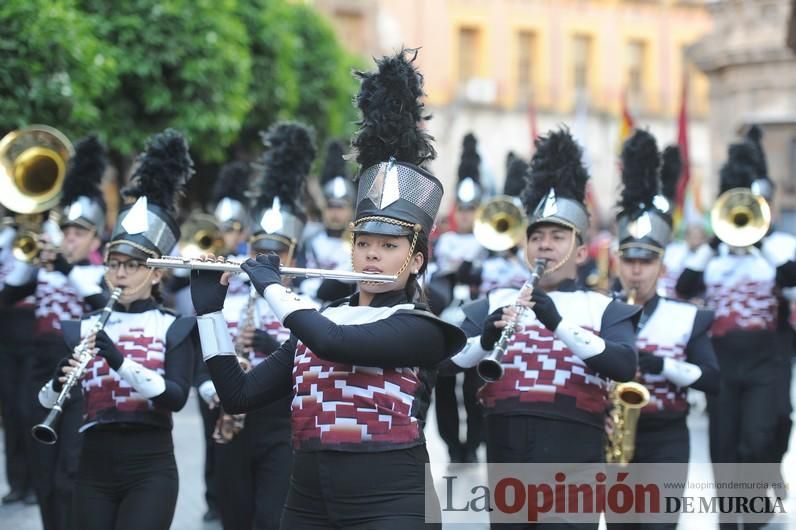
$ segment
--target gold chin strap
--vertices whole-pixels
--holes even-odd
[[[422,225],[415,223],[410,223],[386,217],[378,216],[370,216],[359,219],[350,225],[353,228],[362,223],[368,221],[376,221],[408,228],[413,231],[413,237],[410,246],[409,252],[403,264],[399,270],[395,275],[399,277],[404,272],[411,262],[419,235],[422,229]],[[352,270],[354,270],[353,263],[353,259],[355,232],[351,229],[351,250]],[[372,283],[374,282],[363,281],[361,283]]]
[[[123,294],[128,296],[137,294],[140,291],[149,283],[153,273],[154,273],[154,269],[148,269],[147,274],[142,282],[133,288],[128,287],[123,290]],[[104,277],[104,278],[111,291],[116,287],[110,280],[107,272]]]
[[[549,269],[544,270],[545,275],[556,271],[559,269],[569,260],[573,253],[576,246],[576,243],[578,231],[573,226],[569,226],[572,235],[568,252],[564,259],[559,262]],[[526,255],[526,265],[532,270],[533,268],[530,264],[527,259],[527,252]]]

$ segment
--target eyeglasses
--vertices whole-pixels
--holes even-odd
[[[106,263],[108,270],[115,272],[119,270],[120,268],[124,268],[127,273],[131,274],[135,274],[144,264],[136,260],[119,261],[117,260],[111,260]]]

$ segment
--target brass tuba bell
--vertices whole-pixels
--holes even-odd
[[[523,241],[525,234],[526,222],[524,210],[516,198],[504,195],[500,195],[490,199],[481,205],[477,211],[473,231],[475,238],[481,245],[489,250],[498,252],[507,250],[518,245]]]
[[[222,255],[226,251],[222,233],[219,225],[214,216],[196,212],[191,214],[181,227],[181,238],[178,244],[180,255],[187,258],[196,258],[204,254]]]
[[[722,193],[717,200],[711,211],[711,222],[714,233],[718,238],[729,246],[742,248],[751,246],[758,242],[768,233],[772,219],[770,208],[766,200],[762,197],[755,194],[748,188],[733,188]]]
[[[38,258],[40,251],[39,237],[43,230],[51,233],[51,240],[57,245],[58,233],[54,226],[48,228],[40,214],[57,206],[60,198],[65,177],[67,162],[74,152],[73,146],[66,136],[56,129],[43,125],[33,125],[10,132],[0,140],[0,203],[15,214],[15,223],[17,227],[17,235],[13,243],[13,254],[16,259],[34,263]]]

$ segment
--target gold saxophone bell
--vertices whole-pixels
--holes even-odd
[[[752,246],[759,241],[768,233],[772,220],[770,208],[766,200],[762,197],[755,194],[748,188],[734,188],[722,193],[711,210],[711,222],[714,233],[718,238],[729,246],[743,248]]]
[[[214,216],[196,212],[191,214],[181,227],[181,238],[178,244],[179,251],[181,256],[189,258],[196,258],[205,254],[223,255],[226,251],[221,229]]]
[[[526,222],[524,210],[517,199],[509,196],[500,195],[492,198],[481,205],[477,211],[473,231],[475,238],[481,245],[489,250],[498,252],[507,250],[518,245],[523,241],[525,234]]]
[[[605,450],[607,462],[625,465],[633,461],[637,426],[642,408],[649,403],[650,397],[648,389],[638,382],[631,381],[623,383],[615,383],[608,394],[612,403],[611,417],[613,424],[613,432],[608,436]]]

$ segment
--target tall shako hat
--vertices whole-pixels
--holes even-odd
[[[677,196],[677,189],[682,170],[682,161],[679,147],[675,145],[670,145],[665,148],[661,156],[662,160],[660,173],[661,187],[661,193],[667,202],[668,206],[666,212],[672,215],[676,204]]]
[[[633,259],[651,259],[662,255],[671,238],[672,229],[671,218],[668,212],[668,202],[660,193],[660,185],[659,168],[661,164],[661,158],[655,138],[647,131],[638,130],[625,142],[621,155],[623,188],[619,204],[620,210],[617,216],[619,251],[622,257]]]
[[[775,187],[774,182],[769,178],[766,157],[762,144],[763,130],[757,125],[752,125],[746,135],[746,140],[754,147],[756,152],[755,163],[756,173],[755,178],[751,184],[750,187],[755,194],[761,196],[771,203],[774,195]]]
[[[107,156],[103,146],[94,135],[87,137],[76,144],[74,156],[70,159],[64,182],[60,205],[64,211],[60,223],[62,228],[71,225],[75,225],[90,230],[95,230],[99,235],[104,231],[106,206],[100,187],[103,175],[107,166]]]
[[[347,174],[346,167],[346,162],[344,158],[344,148],[342,142],[336,140],[332,140],[327,144],[326,151],[326,156],[321,175],[321,181],[322,191],[327,205],[331,206],[348,207],[352,207],[355,199],[355,189],[352,181]]]
[[[195,171],[186,140],[178,131],[167,129],[149,138],[145,152],[139,155],[130,184],[122,193],[126,198],[135,200],[120,212],[107,251],[122,253],[140,259],[159,257],[171,251],[181,235],[177,221],[177,200]]]
[[[529,217],[528,233],[539,224],[556,224],[570,228],[583,238],[589,228],[589,216],[585,203],[585,187],[589,176],[582,162],[582,150],[565,127],[535,140],[535,151],[527,176],[527,184],[521,198]]]
[[[214,215],[221,224],[223,230],[242,229],[248,221],[247,202],[246,191],[249,187],[249,165],[243,162],[237,161],[225,164],[221,169],[213,189]]]
[[[754,145],[746,140],[742,142],[730,144],[728,148],[728,158],[720,170],[719,174],[720,178],[719,195],[731,189],[738,188],[750,188],[757,176],[757,172],[759,168],[757,159],[758,154]]]
[[[480,163],[481,159],[477,151],[477,142],[476,138],[472,133],[468,133],[463,138],[461,158],[458,170],[458,179],[456,197],[457,207],[461,209],[472,209],[477,207],[482,200],[483,192],[480,182]]]
[[[277,252],[294,249],[300,240],[306,219],[302,203],[302,191],[316,152],[312,130],[303,124],[292,122],[280,122],[270,127],[268,131],[262,135],[266,150],[262,158],[262,172],[256,184],[258,193],[254,208],[254,226],[250,244],[256,252]]]
[[[362,169],[359,175],[355,220],[352,227],[355,232],[396,236],[416,234],[421,231],[430,234],[443,194],[442,184],[430,173],[420,166],[436,157],[431,137],[420,125],[430,117],[423,115],[424,105],[419,101],[422,96],[422,75],[412,66],[418,51],[403,49],[395,55],[377,60],[377,72],[356,72],[362,83],[355,103],[361,111],[358,131],[351,144],[357,151],[357,161]]]
[[[512,197],[520,197],[526,185],[526,177],[529,167],[528,163],[521,158],[515,156],[510,159],[503,190],[503,194]]]

